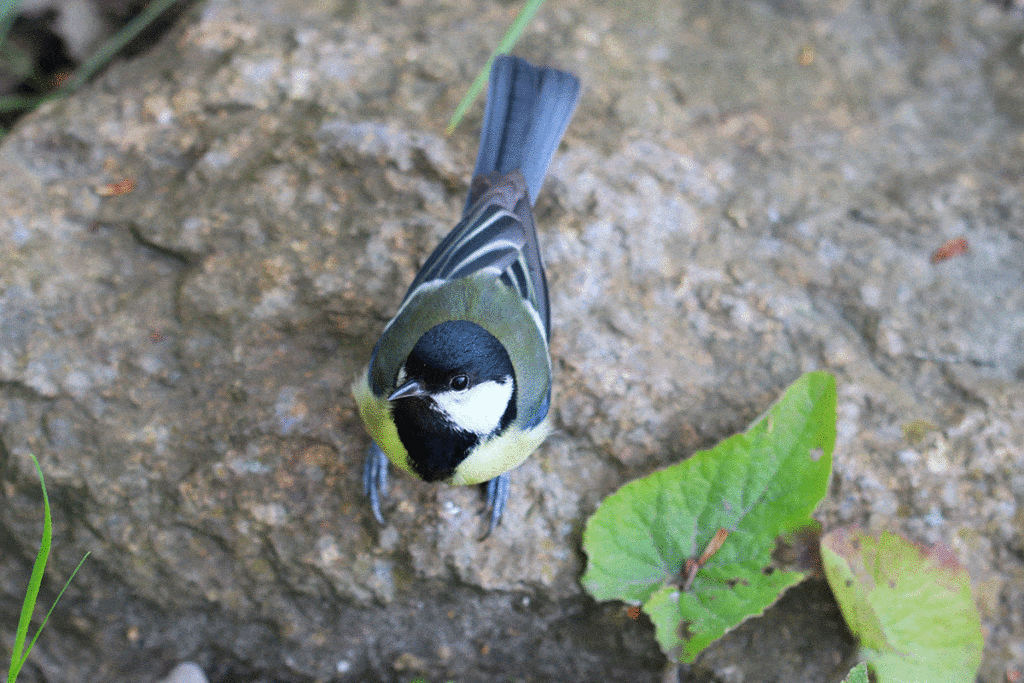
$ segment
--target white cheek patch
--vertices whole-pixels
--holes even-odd
[[[507,376],[503,381],[485,381],[465,391],[447,391],[432,396],[437,408],[446,415],[450,423],[461,430],[474,433],[481,436],[486,436],[497,430],[513,393],[513,379]]]

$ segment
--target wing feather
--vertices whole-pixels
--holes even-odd
[[[534,225],[528,189],[522,172],[515,171],[501,176],[495,174],[477,179],[474,184],[479,193],[478,198],[460,222],[442,241],[423,265],[403,299],[403,304],[413,298],[422,286],[434,287],[440,282],[452,280],[490,269],[532,306],[542,323],[544,337],[549,333],[550,317],[546,282]]]

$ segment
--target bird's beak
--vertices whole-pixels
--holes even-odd
[[[419,381],[414,379],[407,382],[398,388],[388,396],[388,401],[393,401],[404,398],[423,396],[427,395],[427,391]]]

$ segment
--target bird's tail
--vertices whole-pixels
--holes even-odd
[[[531,203],[535,203],[551,160],[574,112],[580,89],[579,80],[572,74],[552,68],[534,66],[520,58],[508,55],[498,55],[492,67],[479,148],[474,177],[495,173],[504,174],[520,169],[526,181]]]

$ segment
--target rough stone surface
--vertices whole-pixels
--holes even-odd
[[[997,683],[1024,666],[1024,66],[1021,16],[981,2],[557,2],[542,9],[516,53],[575,70],[584,82],[583,98],[536,208],[552,295],[555,436],[513,475],[513,496],[501,531],[479,544],[479,492],[395,478],[381,530],[360,495],[359,470],[367,444],[348,387],[418,266],[460,213],[475,153],[480,104],[451,138],[442,135],[448,116],[512,18],[508,4],[414,0],[385,3],[212,0],[150,54],[113,69],[73,98],[43,107],[0,144],[0,505],[0,624],[14,624],[40,534],[40,496],[28,453],[41,457],[55,511],[54,557],[43,594],[50,601],[86,549],[93,553],[51,619],[21,680],[151,683],[189,659],[213,681],[575,681],[657,681],[664,665],[647,622],[625,618],[621,605],[596,605],[580,592],[582,524],[602,498],[627,480],[684,458],[746,426],[801,372],[824,367],[839,378],[840,422],[832,491],[818,514],[827,528],[850,523],[949,545],[970,569],[987,636],[980,682]],[[840,680],[854,652],[826,589],[812,581],[714,646],[681,676],[693,681]],[[933,250],[961,236],[968,253],[932,264]],[[128,194],[105,196],[106,185],[128,178],[136,184]]]

